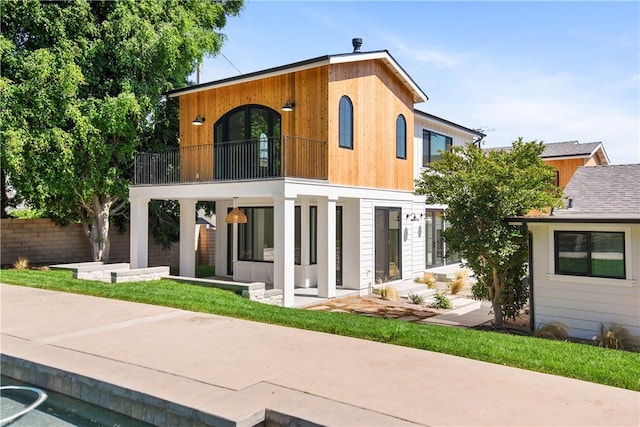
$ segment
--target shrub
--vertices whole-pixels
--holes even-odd
[[[452,304],[449,298],[443,293],[436,292],[436,293],[433,298],[434,298],[434,303],[432,304],[434,308],[448,309],[452,308]]]
[[[553,321],[546,324],[539,325],[534,332],[534,336],[541,338],[553,339],[558,340],[566,340],[568,336],[567,331],[570,328],[565,324],[561,322],[557,321]]]
[[[27,270],[29,267],[29,262],[27,258],[23,257],[20,257],[14,262],[13,267],[17,270]]]
[[[625,350],[634,351],[640,351],[640,340],[637,338],[631,335],[627,328],[613,321],[607,328],[602,322],[600,325],[600,334],[595,337],[597,344],[601,347]]]
[[[408,294],[408,298],[412,304],[422,304],[424,301],[424,297],[421,297],[423,296],[416,294],[410,293]]]
[[[375,293],[379,294],[382,299],[391,301],[395,301],[399,298],[399,294],[396,288],[391,285],[384,284],[375,289]]]
[[[422,282],[427,285],[428,288],[431,289],[435,288],[437,280],[435,275],[432,273],[425,273],[423,277],[423,281]]]
[[[450,291],[452,295],[458,294],[461,290],[465,288],[468,282],[469,272],[467,269],[460,269],[455,272],[454,279],[450,280],[449,285]]]

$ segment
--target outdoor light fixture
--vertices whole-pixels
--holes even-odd
[[[295,102],[293,102],[289,100],[288,99],[282,108],[282,111],[288,112],[292,111],[295,106]]]
[[[195,119],[192,121],[192,125],[200,126],[201,125],[205,122],[205,117],[200,115],[196,115]]]
[[[238,223],[244,224],[247,223],[247,218],[245,214],[237,207],[237,197],[233,197],[233,209],[229,212],[225,218],[225,223],[229,224]]]
[[[423,214],[420,214],[419,218],[417,217],[415,213],[411,214],[406,214],[406,218],[408,219],[411,217],[410,221],[413,222],[419,221],[423,218]]]

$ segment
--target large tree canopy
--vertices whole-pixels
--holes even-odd
[[[448,206],[443,218],[451,224],[444,233],[448,249],[459,253],[468,267],[472,269],[477,280],[473,290],[475,297],[489,299],[492,303],[496,327],[501,327],[505,317],[515,317],[527,301],[528,289],[525,281],[528,237],[521,227],[507,224],[504,219],[511,216],[524,216],[532,210],[540,210],[561,205],[561,190],[554,185],[555,173],[553,167],[544,164],[540,158],[544,146],[534,141],[525,143],[519,138],[510,150],[484,152],[481,148],[472,144],[462,147],[454,147],[452,151],[443,153],[441,159],[430,164],[416,183],[416,193],[425,195],[427,203],[444,204]]]
[[[0,83],[0,104],[3,114],[0,130],[3,158],[11,183],[30,204],[61,220],[81,220],[92,246],[95,260],[108,260],[108,239],[109,217],[118,213],[126,203],[133,153],[144,144],[157,143],[150,136],[156,135],[154,116],[163,92],[185,84],[195,65],[203,56],[218,53],[224,37],[219,31],[225,26],[227,16],[238,14],[242,6],[242,0],[156,0],[70,1],[4,0],[1,13],[0,58],[4,67]]]

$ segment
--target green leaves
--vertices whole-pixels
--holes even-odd
[[[426,196],[427,204],[443,204],[449,206],[443,217],[452,225],[443,233],[449,249],[459,253],[476,275],[478,282],[473,290],[476,297],[489,297],[502,308],[504,316],[515,316],[527,299],[526,284],[522,280],[524,273],[523,265],[527,262],[527,235],[521,228],[507,224],[504,219],[511,216],[522,216],[535,209],[540,210],[561,204],[561,191],[552,184],[556,173],[553,168],[543,163],[540,157],[544,146],[535,141],[525,143],[520,139],[513,143],[511,150],[486,152],[472,144],[462,147],[453,147],[452,151],[444,153],[439,161],[430,164],[416,184],[415,192]]]
[[[223,37],[219,32],[226,22],[226,16],[239,14],[242,1],[143,0],[42,2],[35,0],[5,0],[1,11],[0,59],[4,67],[0,80],[0,108],[4,115],[0,127],[3,161],[11,183],[32,206],[68,220],[89,218],[101,208],[91,208],[96,200],[113,203],[126,198],[134,152],[149,141],[152,134],[171,140],[158,129],[150,132],[147,118],[160,117],[156,112],[162,92],[184,84],[197,60],[220,49]],[[159,121],[157,126],[174,126],[175,121]]]

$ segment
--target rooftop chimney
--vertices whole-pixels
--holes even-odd
[[[360,48],[362,44],[362,38],[353,38],[352,41],[353,49],[354,47],[353,53],[360,53]]]

